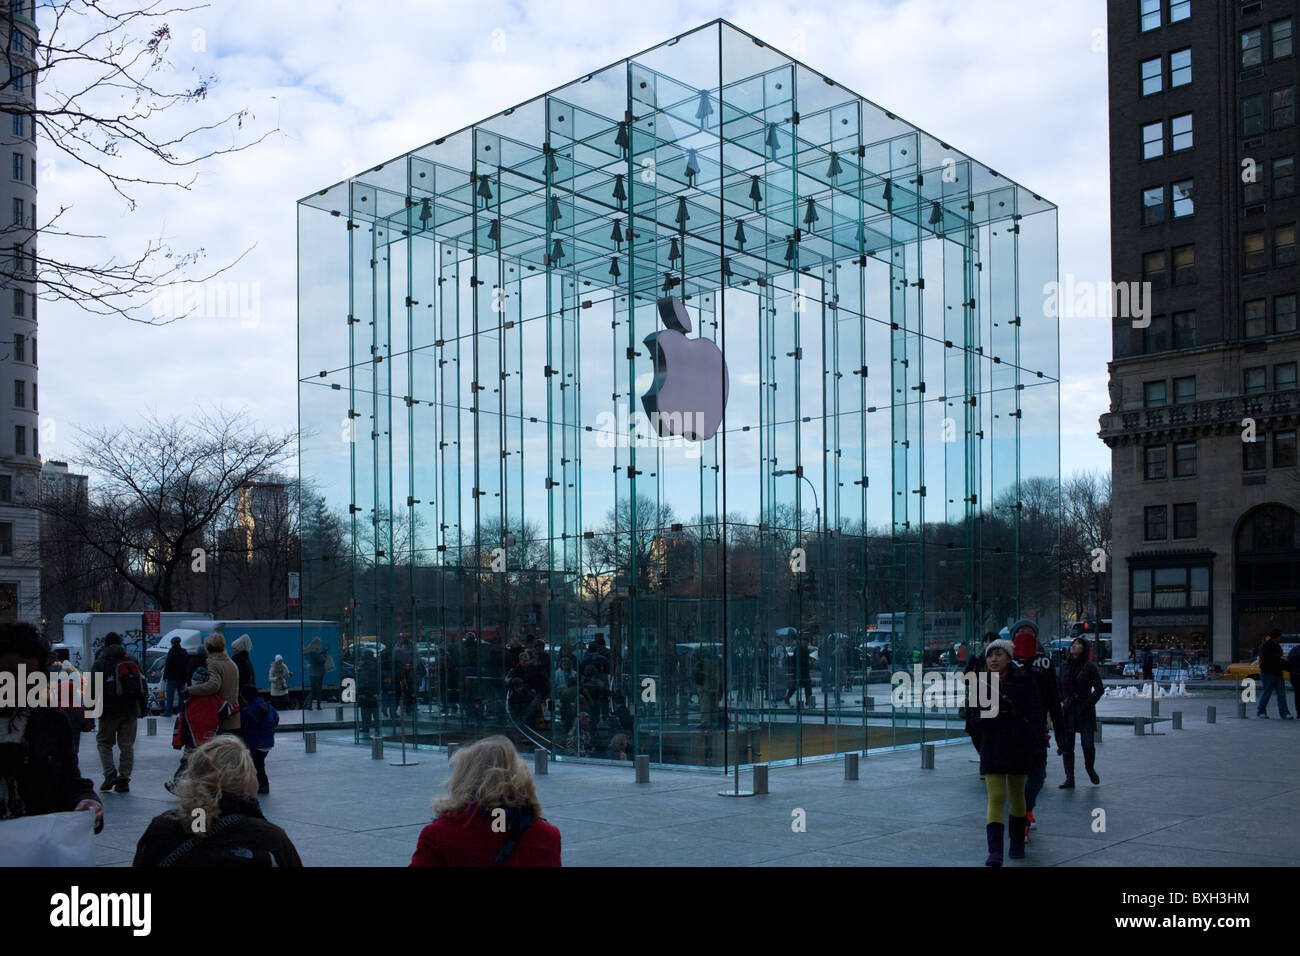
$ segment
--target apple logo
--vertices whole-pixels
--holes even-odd
[[[714,437],[721,423],[729,389],[729,376],[723,356],[717,345],[708,339],[686,337],[693,327],[683,301],[675,297],[663,297],[657,301],[658,313],[667,330],[652,333],[643,340],[650,349],[655,363],[654,383],[640,399],[653,427],[661,437],[679,436],[692,441],[702,441]]]

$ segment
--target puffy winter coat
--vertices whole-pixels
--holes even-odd
[[[410,867],[490,867],[510,834],[494,831],[492,815],[487,811],[472,808],[460,814],[442,816],[422,829]],[[537,818],[524,830],[516,848],[501,865],[507,867],[557,867],[561,865],[561,837],[559,829]]]
[[[236,710],[233,714],[220,722],[220,731],[236,730],[240,729],[239,706],[239,675],[238,668],[224,652],[209,652],[206,663],[209,676],[205,681],[192,685],[188,692],[190,697],[211,695],[230,703]]]
[[[997,717],[981,718],[980,774],[1028,774],[1041,760],[1046,729],[1046,715],[1036,683],[1032,676],[1018,665],[1012,664],[998,676],[999,701]]]
[[[1061,691],[1063,722],[1057,729],[1067,732],[1093,732],[1096,725],[1096,704],[1104,694],[1104,685],[1096,664],[1088,660],[1072,673],[1068,660],[1061,678]]]
[[[209,825],[205,836],[195,836],[188,818],[181,818],[174,809],[155,817],[139,840],[133,867],[156,867],[165,862],[167,866],[237,868],[264,867],[302,867],[302,862],[293,844],[283,830],[265,819],[256,800],[223,795],[219,805],[223,815]],[[187,847],[186,851],[173,857],[173,852]]]
[[[275,744],[275,729],[278,725],[279,715],[275,708],[264,698],[259,697],[244,704],[240,711],[241,729],[243,738],[249,749],[270,750]]]

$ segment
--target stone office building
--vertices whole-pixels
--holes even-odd
[[[1207,663],[1248,659],[1263,632],[1278,626],[1292,641],[1300,638],[1300,482],[1297,465],[1300,341],[1296,318],[1295,0],[1109,0],[1112,280],[1151,282],[1148,316],[1115,316],[1110,371],[1110,412],[1101,417],[1101,436],[1112,449],[1114,642],[1117,656],[1148,643],[1157,649],[1188,650]]]

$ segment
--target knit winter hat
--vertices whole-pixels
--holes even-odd
[[[1001,650],[1010,658],[1014,657],[1014,647],[1012,642],[1006,639],[1000,638],[989,643],[985,649],[985,655],[994,650]]]
[[[122,637],[116,632],[109,632],[104,638],[103,642],[105,646],[114,645],[121,645],[123,642]]]
[[[1036,656],[1038,651],[1038,628],[1033,622],[1027,619],[1021,619],[1010,627],[1016,657],[1023,658],[1031,658]]]

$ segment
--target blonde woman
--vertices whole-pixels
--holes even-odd
[[[195,749],[174,791],[180,798],[180,807],[155,817],[137,844],[134,867],[302,867],[300,856],[284,831],[264,818],[256,798],[258,786],[256,772],[248,749],[238,737],[222,734]]]
[[[223,633],[219,629],[207,637],[203,645],[207,651],[206,664],[209,678],[188,688],[187,697],[214,695],[221,701],[219,731],[238,733],[240,729],[239,706],[239,673],[236,665],[226,653],[226,645]]]
[[[541,808],[532,776],[510,740],[497,734],[460,749],[453,758],[447,796],[432,803],[438,817],[421,832],[410,866],[449,867],[557,867],[561,865],[561,836],[559,830],[541,819]]]

